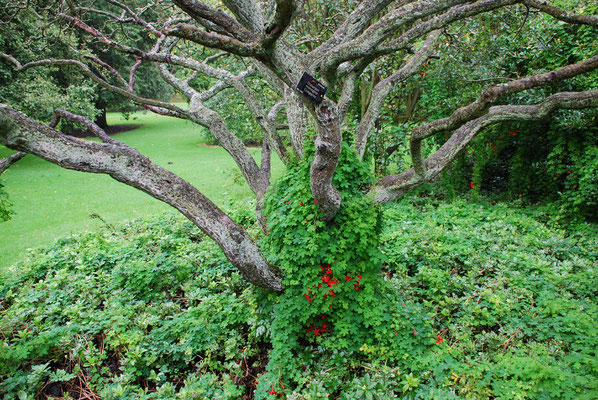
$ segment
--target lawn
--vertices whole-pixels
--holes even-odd
[[[0,270],[22,258],[28,249],[51,244],[58,238],[67,236],[70,232],[96,231],[103,223],[97,219],[90,218],[90,214],[97,214],[110,223],[161,213],[171,207],[135,189],[131,188],[104,175],[95,175],[64,169],[33,156],[27,156],[3,175],[15,214],[12,220],[0,224]],[[142,128],[119,134],[116,138],[136,148],[155,162],[194,184],[200,191],[221,206],[225,205],[228,199],[251,199],[251,193],[248,186],[234,179],[238,174],[233,160],[222,148],[205,146],[203,128],[189,122],[137,111],[128,122],[118,113],[109,113],[109,124],[143,124]],[[276,157],[273,162],[274,175],[282,171],[282,165]],[[0,159],[15,152],[0,146]],[[260,149],[252,149],[251,153],[257,157]]]

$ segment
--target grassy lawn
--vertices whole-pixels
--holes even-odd
[[[12,220],[0,224],[0,269],[21,259],[27,249],[47,245],[71,232],[96,231],[102,223],[98,220],[90,218],[90,214],[96,213],[109,223],[156,214],[171,208],[165,204],[139,191],[114,180],[108,176],[90,174],[63,169],[37,157],[28,156],[2,175],[16,214]],[[189,122],[138,111],[129,122],[124,120],[120,113],[112,113],[108,116],[110,124],[144,124],[139,129],[119,134],[116,138],[136,148],[155,162],[194,184],[200,191],[221,206],[230,198],[251,198],[251,192],[246,184],[235,184],[234,177],[238,175],[233,159],[222,148],[204,146],[202,128]],[[273,161],[274,176],[281,173],[282,165],[276,157]],[[15,152],[0,146],[0,159]],[[260,149],[252,149],[251,153],[257,157]]]

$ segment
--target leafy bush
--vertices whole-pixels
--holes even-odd
[[[15,277],[4,280],[0,288],[2,348],[0,355],[0,391],[6,399],[31,397],[40,392],[52,395],[82,391],[96,392],[104,398],[193,398],[195,394],[204,393],[211,398],[236,399],[244,392],[243,369],[256,360],[258,339],[255,333],[257,328],[251,318],[255,305],[251,289],[227,261],[218,248],[189,222],[165,215],[152,220],[127,223],[117,230],[107,230],[97,234],[76,235],[60,240],[48,250],[32,252],[26,261],[17,266]],[[211,396],[215,379],[224,390],[217,396]],[[211,377],[202,373],[213,370]]]
[[[321,238],[309,212],[316,212],[304,187],[280,185],[276,190],[293,190],[291,203],[278,205],[287,218],[268,217],[269,241],[289,243],[290,254],[279,254],[279,264],[287,269],[287,293],[276,299],[246,283],[213,243],[187,221],[168,215],[62,239],[50,248],[31,252],[26,260],[8,269],[0,285],[0,394],[5,398],[100,396],[106,399],[180,399],[203,398],[375,399],[484,398],[511,399],[592,399],[597,397],[598,306],[596,300],[598,253],[598,227],[582,223],[567,232],[558,227],[543,208],[512,209],[507,205],[468,204],[459,199],[449,204],[414,196],[380,210],[373,209],[364,221],[351,220],[352,208],[368,201],[357,196],[359,181],[369,179],[347,152],[340,168],[346,172],[335,183],[353,195],[338,223],[339,240]],[[315,257],[325,257],[333,245],[339,246],[329,275],[362,274],[358,291],[353,280],[319,289],[335,290],[334,302],[317,298],[307,301],[305,288],[323,282],[319,263],[312,269],[298,268]],[[252,225],[250,204],[236,205],[236,218]],[[282,235],[281,223],[295,224],[294,234]],[[327,314],[325,331],[315,316]],[[377,262],[366,262],[365,247]],[[364,240],[373,246],[356,246],[357,240]]]

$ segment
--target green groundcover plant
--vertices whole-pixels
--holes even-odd
[[[444,204],[420,193],[384,208],[361,207],[371,201],[358,190],[370,180],[367,170],[345,148],[335,179],[346,200],[342,212],[325,231],[303,175],[309,172],[302,166],[293,167],[271,190],[265,209],[269,234],[262,235],[254,222],[252,204],[233,204],[232,215],[268,247],[268,254],[285,272],[285,293],[276,297],[246,282],[214,243],[189,222],[171,214],[61,239],[48,249],[32,251],[26,260],[8,269],[0,287],[0,394],[7,399],[60,397],[118,399],[277,399],[384,399],[395,398],[418,399],[595,399],[598,395],[598,310],[596,299],[598,252],[597,226],[582,223],[562,230],[542,208],[515,209],[506,205],[471,204],[459,199]]]

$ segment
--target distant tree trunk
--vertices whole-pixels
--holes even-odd
[[[97,125],[102,129],[104,130],[108,128],[107,117],[107,112],[105,107],[101,107],[103,108],[100,108],[100,113],[96,118],[94,122]]]

